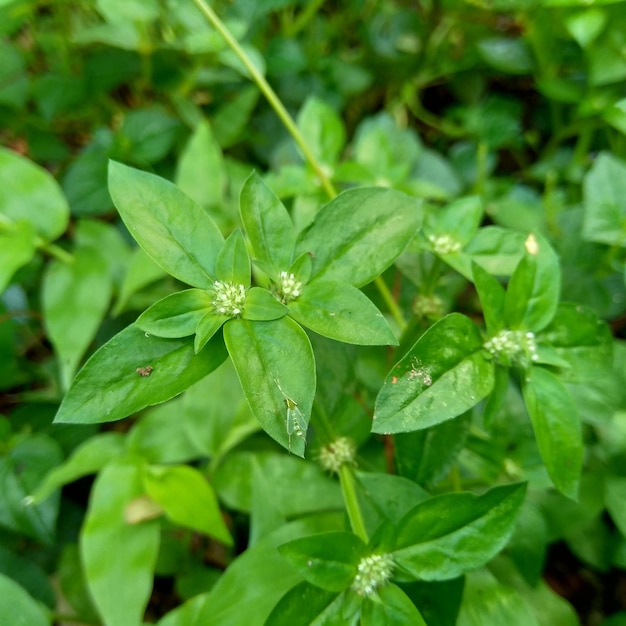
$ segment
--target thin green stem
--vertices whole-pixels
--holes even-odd
[[[310,21],[317,13],[326,0],[310,0],[306,4],[304,8],[286,30],[285,35],[290,38],[294,37],[307,26]]]
[[[353,469],[347,465],[343,465],[340,470],[339,474],[342,491],[348,514],[353,532],[367,544],[369,540],[364,521],[358,502],[355,485],[355,479]]]
[[[62,248],[54,244],[50,243],[46,243],[42,240],[40,238],[37,242],[38,248],[53,257],[67,264],[73,263],[75,259],[73,255]]]
[[[401,311],[401,310],[390,291],[387,285],[382,278],[379,276],[373,280],[383,299],[387,305],[401,332],[405,330],[407,326],[407,323]]]
[[[325,192],[331,199],[336,196],[337,192],[321,165],[309,147],[292,118],[272,88],[253,63],[251,59],[216,14],[204,0],[193,0],[196,5],[206,18],[220,34],[243,64],[249,73],[252,79],[257,85],[299,147],[306,160],[311,166],[318,177]]]

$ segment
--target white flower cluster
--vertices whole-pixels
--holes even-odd
[[[279,287],[283,302],[285,303],[295,299],[302,294],[302,283],[296,279],[293,273],[289,273],[283,270],[280,274],[280,285]]]
[[[379,587],[387,583],[390,578],[393,571],[394,564],[391,555],[386,554],[380,555],[372,555],[362,558],[357,567],[357,574],[352,584],[352,589],[358,594],[362,596],[369,596]]]
[[[322,447],[319,453],[318,460],[324,469],[333,473],[338,473],[341,467],[346,464],[355,465],[356,447],[352,439],[345,437],[340,437],[331,443]]]
[[[534,362],[538,360],[537,347],[534,333],[520,330],[513,331],[504,329],[487,341],[484,346],[494,357],[506,363],[516,363],[525,367],[529,365],[529,361]]]
[[[461,251],[462,247],[461,243],[449,234],[445,234],[441,235],[430,235],[428,239],[436,253],[441,255],[457,253]]]
[[[215,281],[212,288],[213,296],[212,304],[216,313],[231,316],[237,316],[242,313],[246,295],[246,291],[244,285],[240,284],[235,284],[223,281]]]

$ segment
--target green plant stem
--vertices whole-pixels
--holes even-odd
[[[340,470],[339,474],[342,491],[348,514],[353,532],[367,544],[369,540],[356,493],[354,472],[352,468],[347,465],[343,465]]]
[[[74,262],[74,256],[62,248],[54,244],[50,243],[45,243],[40,238],[37,242],[37,247],[44,252],[66,264],[70,264]]]
[[[309,0],[303,9],[298,15],[296,19],[285,30],[285,35],[290,38],[294,37],[307,26],[310,21],[317,13],[325,2],[325,0]]]
[[[294,121],[272,88],[234,37],[215,13],[204,0],[193,0],[198,8],[225,40],[246,68],[248,72],[297,144],[306,160],[312,167],[320,181],[327,195],[332,199],[337,195],[337,191],[312,152],[296,125]]]

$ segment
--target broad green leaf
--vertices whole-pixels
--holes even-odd
[[[77,248],[74,253],[73,263],[54,261],[49,265],[43,280],[42,307],[47,333],[58,357],[63,390],[67,390],[75,374],[81,359],[95,335],[104,317],[109,305],[112,289],[111,279],[106,261],[96,248]]]
[[[0,573],[0,623],[12,626],[49,626],[52,622],[51,616],[47,615],[38,603],[18,584],[10,578]]]
[[[524,499],[526,484],[514,484],[494,488],[479,496],[469,493],[454,493],[433,497],[419,504],[405,516],[398,526],[396,549],[393,553],[394,560],[401,567],[420,580],[444,580],[456,577],[486,563],[505,546],[513,530],[516,518]]]
[[[52,175],[46,170],[11,150],[0,147],[0,217],[4,216],[11,222],[28,221],[43,240],[51,241],[59,237],[66,229],[69,217],[69,207],[60,187]]]
[[[384,112],[366,119],[359,126],[356,133],[353,149],[356,161],[363,166],[370,176],[370,180],[376,184],[386,185],[403,182],[416,165],[423,151],[421,143],[416,133],[410,129],[400,128],[390,114]]]
[[[424,226],[424,233],[428,238],[447,235],[451,237],[453,241],[463,246],[470,242],[478,230],[484,212],[481,199],[477,196],[469,196],[452,201],[444,207],[431,213]]]
[[[401,361],[393,367],[377,397],[372,431],[378,433],[390,433],[407,432],[429,427],[458,416],[470,409],[491,392],[494,380],[493,364],[485,358],[482,348],[483,343],[479,330],[470,319],[460,314],[454,313],[443,318],[422,335]]]
[[[289,304],[290,314],[296,321],[323,336],[339,341],[360,345],[397,345],[397,341],[383,315],[369,299],[359,290],[348,283],[328,280],[317,280],[303,287],[302,293],[297,299]]]
[[[606,480],[605,493],[606,507],[613,521],[622,534],[626,537],[626,477],[609,475]]]
[[[415,481],[421,485],[432,485],[441,478],[451,467],[466,441],[472,416],[467,414],[453,420],[449,420],[435,426],[409,433],[397,434],[394,438],[396,463],[400,474]]]
[[[296,458],[277,451],[271,452],[262,452],[255,450],[243,452],[234,451],[227,455],[212,474],[212,481],[220,500],[229,508],[247,513],[251,511],[253,504],[254,476],[259,470],[273,488],[272,496],[273,504],[287,518],[331,510],[344,510],[340,487],[337,481],[326,475],[318,464],[303,463]]]
[[[122,21],[137,22],[149,22],[155,19],[159,16],[159,6],[157,0],[97,0],[97,6],[107,20],[113,23]]]
[[[281,318],[289,313],[289,309],[275,298],[269,291],[260,287],[252,287],[247,293],[242,317],[247,320],[267,321]]]
[[[584,239],[609,245],[626,246],[626,164],[609,153],[601,153],[595,161],[592,167],[586,175],[583,182],[585,213],[583,228]]]
[[[263,626],[292,626],[299,623],[305,623],[311,626],[346,626],[346,620],[341,614],[341,597],[334,592],[325,590],[305,582],[290,589],[278,602],[265,622]],[[328,621],[332,617],[341,621]]]
[[[246,287],[250,286],[251,276],[251,267],[247,249],[241,230],[237,229],[231,233],[217,257],[216,264],[216,276],[219,280],[235,284],[242,284]]]
[[[365,554],[366,546],[361,539],[352,533],[344,532],[332,532],[334,533],[321,534],[300,538],[279,547],[279,552],[290,564],[296,568],[304,580],[325,590],[333,592],[341,592],[351,584],[357,572],[357,566],[360,560]]]
[[[137,247],[133,252],[126,267],[119,291],[116,303],[113,310],[113,315],[118,315],[125,310],[128,303],[132,296],[143,288],[161,278],[168,274],[148,256],[141,247]]]
[[[222,201],[226,184],[223,158],[221,149],[214,137],[210,126],[206,120],[201,120],[197,125],[193,133],[184,148],[178,160],[175,183],[182,191],[201,206],[213,206],[218,204]]]
[[[522,388],[524,399],[531,421],[542,459],[555,486],[566,496],[573,499],[577,499],[579,479],[581,475],[583,459],[583,445],[580,420],[576,405],[560,380],[548,370],[539,366],[533,366],[525,377]]]
[[[420,612],[403,590],[392,584],[384,586],[377,590],[378,599],[366,599],[363,605],[360,625],[365,626],[427,626]]]
[[[541,235],[530,235],[525,242],[526,251],[511,278],[506,293],[504,303],[504,319],[507,327],[513,329],[528,329],[536,332],[548,325],[554,316],[558,305],[560,290],[560,270],[558,258],[548,242]]]
[[[146,108],[134,108],[124,114],[123,121],[118,132],[121,139],[120,159],[127,160],[137,164],[156,163],[165,157],[172,148],[179,132],[181,125],[178,119],[167,112],[159,105],[153,105]],[[136,0],[138,5],[143,4],[140,0]]]
[[[293,569],[285,566],[285,559],[278,554],[277,546],[293,539],[314,533],[335,530],[343,526],[343,516],[338,514],[326,514],[322,516],[310,516],[283,526],[263,539],[252,548],[247,550],[233,561],[209,593],[193,599],[158,622],[158,626],[245,626],[264,626],[268,617],[278,602],[292,588],[302,580]]]
[[[0,544],[0,575],[6,576],[22,587],[33,598],[52,610],[57,605],[57,594],[49,575],[44,569],[45,565],[38,563],[26,550],[23,556],[19,553],[23,552],[23,546],[16,545],[10,550]]]
[[[10,222],[6,223],[4,218],[0,214],[0,294],[5,290],[14,274],[18,269],[29,263],[36,253],[36,234],[33,225],[28,221]]]
[[[533,69],[533,57],[529,48],[525,40],[521,38],[503,37],[490,37],[480,40],[477,44],[477,48],[480,55],[487,64],[500,72],[507,74],[518,75],[531,74]]]
[[[88,586],[97,608],[106,626],[141,626],[145,609],[152,591],[153,575],[160,543],[160,524],[154,520],[131,524],[126,519],[127,508],[134,499],[143,495],[140,467],[127,462],[119,461],[106,466],[97,477],[91,492],[87,514],[80,536],[80,549]]]
[[[318,160],[328,166],[333,166],[345,144],[345,131],[341,117],[327,104],[314,96],[308,98],[298,113],[297,124],[306,142]]]
[[[529,606],[513,588],[501,584],[487,571],[481,570],[469,574],[466,578],[462,605],[457,624],[459,626],[501,626],[505,624],[509,626],[539,626]]]
[[[422,218],[421,203],[417,199],[391,189],[369,188],[358,188],[343,192],[320,210],[311,226],[301,235],[297,247],[297,254],[312,252],[312,276],[317,279],[347,282],[358,287],[370,282],[390,266],[401,253],[420,227]]]
[[[157,404],[176,396],[192,384],[207,375],[222,363],[226,356],[221,338],[216,337],[213,342],[197,355],[193,351],[192,339],[166,339],[148,336],[133,324],[116,335],[104,345],[90,358],[74,380],[55,417],[55,422],[88,423],[115,421],[151,405]]]
[[[287,210],[277,196],[267,186],[255,171],[247,179],[241,192],[240,201],[240,210],[241,218],[252,247],[253,256],[276,275],[281,271],[289,268],[292,263],[295,245],[295,232],[293,224]]]
[[[496,226],[482,227],[465,249],[465,253],[492,275],[501,276],[511,275],[517,266],[523,254],[525,237],[523,233],[513,230]]]
[[[247,86],[241,85],[229,100],[224,102],[211,118],[212,123],[215,136],[220,146],[225,149],[238,142],[241,136],[246,130],[246,126],[257,102],[259,97],[259,91],[255,84],[251,84]]]
[[[268,434],[286,448],[299,456],[304,456],[305,440],[295,433],[288,435],[294,424],[289,421],[297,419],[296,410],[307,425],[309,420],[316,386],[314,357],[309,339],[299,325],[287,317],[272,321],[231,320],[224,326],[224,338],[247,400],[253,413]],[[306,426],[303,430],[306,435]]]
[[[50,496],[54,491],[67,484],[87,475],[96,473],[111,461],[123,453],[125,446],[125,437],[120,433],[107,432],[94,435],[81,444],[64,463],[53,468],[33,493],[30,497],[33,503],[37,504]]]
[[[356,492],[362,512],[367,531],[371,536],[384,522],[389,521],[395,527],[406,514],[410,510],[418,503],[428,498],[428,493],[414,481],[400,476],[388,474],[371,472],[357,472]]]
[[[199,471],[192,467],[184,465],[177,466],[151,466],[147,468],[143,476],[143,482],[148,495],[162,507],[168,517],[175,523],[212,536],[224,543],[232,546],[232,539],[223,519],[214,491],[206,479]]]
[[[53,439],[43,434],[31,434],[0,457],[0,526],[10,530],[19,535],[30,537],[41,543],[49,545],[54,543],[55,528],[59,506],[60,494],[56,494],[46,502],[38,506],[33,506],[28,496],[51,470],[62,462],[62,454],[59,444]]]
[[[204,210],[171,183],[157,176],[111,161],[109,167],[109,190],[114,203],[131,234],[148,255],[159,265],[174,277],[195,287],[210,288],[215,276],[215,263],[224,241],[216,225]]]
[[[227,315],[220,315],[213,312],[209,312],[202,316],[197,325],[196,330],[196,334],[194,340],[194,351],[197,355],[220,329],[225,322],[232,318]]]
[[[140,315],[136,322],[138,328],[158,337],[171,338],[187,337],[194,334],[201,319],[213,310],[213,299],[209,291],[198,289],[188,289],[170,295],[155,303]]]
[[[484,268],[473,261],[472,266],[473,279],[477,291],[482,308],[485,324],[488,334],[492,335],[503,328],[503,315],[505,295],[504,289],[497,279],[486,271]]]

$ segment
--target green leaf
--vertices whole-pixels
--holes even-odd
[[[394,562],[415,577],[422,580],[444,580],[456,577],[486,563],[505,546],[513,530],[517,515],[524,500],[526,485],[520,483],[496,487],[479,496],[469,493],[452,493],[434,497],[420,503],[409,512],[400,523],[397,530],[396,548],[393,553]]]
[[[394,262],[420,227],[422,216],[420,201],[397,191],[377,188],[359,188],[345,191],[321,209],[311,226],[301,235],[297,247],[297,254],[312,252],[313,278],[318,279],[346,282],[358,287],[372,281]]]
[[[307,425],[309,420],[316,386],[314,357],[309,339],[299,325],[286,317],[272,321],[262,322],[243,320],[231,320],[224,326],[224,338],[247,400],[253,413],[267,433],[282,445],[299,456],[304,456],[305,441],[302,437],[288,434],[291,419],[296,419],[292,412],[297,410]]]
[[[391,584],[381,587],[377,592],[377,598],[368,599],[362,604],[361,626],[427,626],[427,625],[418,609],[404,591],[395,585]]]
[[[32,224],[26,221],[6,224],[0,214],[0,293],[4,292],[15,272],[20,268],[29,263],[36,253],[36,235],[35,230]]]
[[[480,40],[477,44],[477,48],[480,55],[487,64],[500,72],[515,75],[522,75],[532,73],[533,67],[533,58],[530,50],[525,40],[521,38],[497,37],[491,37]]]
[[[160,543],[159,523],[153,520],[130,524],[126,519],[127,507],[137,498],[143,495],[140,466],[119,460],[105,467],[96,479],[91,494],[86,518],[80,534],[80,549],[88,586],[100,615],[107,626],[140,626],[152,589],[153,575]]]
[[[106,261],[95,248],[79,248],[75,250],[73,263],[54,261],[49,265],[43,280],[42,307],[46,327],[48,335],[58,357],[63,389],[67,390],[74,376],[83,355],[96,334],[109,305],[112,289],[111,279]]]
[[[220,329],[225,322],[232,318],[227,315],[220,315],[213,312],[205,314],[199,321],[196,329],[196,333],[194,341],[194,351],[197,355]]]
[[[289,309],[275,298],[276,297],[267,290],[260,287],[252,287],[247,293],[242,318],[248,320],[267,321],[281,318],[289,313]]]
[[[341,592],[351,584],[357,572],[357,566],[360,560],[365,555],[366,546],[361,539],[352,533],[344,532],[334,532],[300,538],[279,547],[279,552],[290,564],[296,568],[304,580],[325,590],[333,592]]]
[[[213,310],[212,297],[208,291],[199,289],[188,289],[170,295],[155,303],[139,316],[136,322],[138,328],[158,337],[171,338],[187,337],[194,334],[201,319]]]
[[[164,158],[173,146],[181,126],[180,122],[174,117],[166,112],[159,104],[148,108],[138,108],[132,109],[124,115],[122,125],[118,132],[121,139],[123,158],[138,164],[155,163]],[[136,0],[136,4],[141,5],[146,3]]]
[[[81,444],[64,463],[55,467],[46,475],[44,480],[30,496],[32,503],[37,504],[47,498],[55,491],[61,487],[80,478],[97,472],[108,463],[122,454],[125,447],[125,437],[120,433],[109,432],[94,435]]]
[[[345,625],[346,621],[341,614],[341,598],[334,592],[325,590],[305,582],[294,587],[285,594],[276,605],[263,626],[292,626],[299,623],[313,625],[336,626]],[[334,622],[329,621],[330,616],[341,620]]]
[[[486,328],[489,335],[493,335],[503,328],[503,316],[505,296],[505,290],[496,278],[490,274],[481,266],[473,261],[472,266],[473,279],[477,291],[482,308]]]
[[[577,499],[579,479],[581,475],[583,458],[583,445],[580,420],[576,405],[560,380],[548,370],[539,366],[533,366],[527,374],[523,383],[523,396],[531,421],[542,459],[555,486],[566,496],[573,499]]]
[[[212,344],[196,355],[190,339],[165,339],[149,336],[133,324],[116,335],[104,345],[90,358],[74,380],[55,417],[55,422],[78,423],[92,423],[118,420],[148,406],[162,402],[175,396],[219,366],[226,356],[221,339],[216,337]]]
[[[19,585],[10,578],[0,573],[0,623],[15,626],[49,626],[52,622],[51,617],[47,616],[37,602]]]
[[[60,187],[52,175],[46,170],[11,150],[0,147],[0,225],[2,216],[13,222],[28,221],[43,240],[51,241],[59,237],[66,229],[69,217],[69,207]]]
[[[468,575],[466,580],[460,614],[457,622],[457,626],[501,626],[505,623],[509,626],[539,626],[529,606],[513,588],[500,584],[489,572],[482,570]]]
[[[511,275],[517,266],[522,256],[524,239],[524,233],[497,226],[482,227],[465,249],[465,253],[470,255],[472,259],[492,275],[502,276]]]
[[[24,556],[20,555],[24,548],[18,544],[9,549],[0,544],[0,575],[7,576],[22,587],[33,598],[49,608],[55,608],[57,601],[57,594],[48,572],[44,570],[44,564],[40,564],[32,558],[33,555],[25,551]]]
[[[607,476],[605,490],[606,507],[614,523],[620,531],[622,535],[626,536],[626,477],[609,475]]]
[[[113,310],[113,314],[117,316],[125,310],[132,296],[148,285],[168,274],[148,256],[141,247],[137,247],[133,251],[128,262],[124,268],[124,276],[119,291],[116,303]]]
[[[507,327],[513,329],[528,329],[536,332],[548,325],[554,316],[558,305],[560,290],[560,270],[558,258],[553,250],[545,239],[539,235],[530,235],[526,241],[526,252],[510,279],[504,302],[504,319]]]
[[[454,313],[443,318],[422,335],[401,361],[394,366],[388,375],[377,397],[372,431],[378,433],[389,433],[406,432],[429,427],[460,415],[470,409],[491,392],[494,380],[493,364],[485,358],[482,348],[483,342],[479,331],[470,319],[460,314]]]
[[[482,202],[478,196],[469,196],[452,201],[444,207],[434,212],[426,222],[424,226],[424,235],[429,236],[447,235],[463,246],[469,243],[476,234],[484,213]]]
[[[360,345],[397,345],[397,340],[383,315],[369,299],[359,290],[348,283],[326,280],[317,280],[312,283],[305,285],[300,296],[288,306],[292,317],[301,324],[322,335],[335,340]]]
[[[313,96],[308,97],[298,114],[297,124],[307,144],[317,159],[330,167],[334,164],[345,144],[346,135],[342,120],[333,109],[320,99]]]
[[[173,522],[209,535],[228,545],[232,545],[232,539],[223,518],[213,489],[202,474],[194,468],[184,465],[177,466],[150,466],[143,475],[143,482],[146,490],[151,499],[158,503]]]
[[[583,229],[583,237],[587,240],[609,245],[626,246],[626,164],[609,153],[601,153],[595,161],[592,167],[585,176],[583,183],[585,210]]]
[[[438,481],[451,467],[459,453],[465,445],[471,420],[471,415],[467,414],[456,419],[443,422],[435,426],[409,433],[398,434],[394,437],[395,449],[395,458],[399,473],[415,481],[421,485],[431,485]]]
[[[32,502],[28,496],[50,471],[62,462],[62,454],[59,444],[53,439],[43,434],[31,434],[10,449],[6,455],[0,456],[0,526],[10,530],[20,535],[30,537],[41,543],[49,545],[53,544],[60,499],[58,494],[39,506],[31,506]]]
[[[247,179],[241,192],[240,201],[240,215],[251,244],[254,258],[257,259],[277,276],[280,271],[289,268],[292,262],[296,240],[294,226],[286,209],[280,200],[267,186],[255,171]]]
[[[198,124],[179,157],[178,161],[175,181],[177,186],[187,195],[201,206],[215,206],[222,201],[226,184],[226,180],[222,152],[220,147],[215,138],[207,121],[203,119]]]
[[[247,249],[241,230],[237,229],[231,233],[217,257],[216,264],[216,276],[219,280],[235,284],[242,284],[246,287],[250,286],[251,276],[251,267]]]
[[[114,203],[131,234],[148,255],[159,265],[174,277],[195,287],[210,288],[214,280],[216,259],[224,241],[219,229],[204,210],[171,183],[157,176],[111,161],[109,167],[109,190]]]

